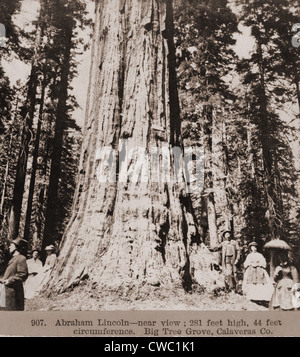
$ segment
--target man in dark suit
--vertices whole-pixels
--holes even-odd
[[[27,279],[28,273],[26,259],[27,241],[21,238],[17,238],[10,243],[9,250],[11,257],[1,282],[5,287],[5,310],[10,311],[24,311],[24,293],[23,282]]]

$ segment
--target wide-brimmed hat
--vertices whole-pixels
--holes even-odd
[[[50,245],[46,247],[45,250],[46,251],[51,251],[55,250],[55,249],[54,245]]]
[[[19,238],[17,238],[11,241],[11,243],[15,245],[16,248],[20,253],[25,255],[27,252],[28,247],[28,243],[25,239]]]
[[[248,246],[249,249],[252,245],[253,246],[257,247],[259,245],[255,242],[251,242]]]
[[[225,236],[225,234],[229,233],[231,237],[231,231],[227,230],[223,232],[222,235],[223,239]]]
[[[12,240],[12,242],[16,247],[21,248],[26,248],[28,244],[28,243],[25,239],[19,238],[15,238],[17,239]]]

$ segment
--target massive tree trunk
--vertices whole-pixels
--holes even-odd
[[[159,1],[127,0],[101,0],[96,3],[96,22],[92,53],[90,84],[79,177],[73,209],[73,216],[63,238],[59,256],[48,286],[49,291],[60,292],[86,278],[106,290],[122,290],[146,284],[189,288],[190,282],[188,247],[188,229],[193,225],[182,202],[186,202],[183,175],[183,161],[181,155],[171,155],[172,147],[181,145],[178,96],[176,87],[172,0]],[[159,149],[166,154],[160,155],[156,169],[146,155]],[[111,166],[105,167],[104,153],[110,155]],[[135,172],[137,176],[126,177],[125,172]],[[127,160],[128,150],[133,150],[133,156]],[[113,179],[104,183],[105,174]],[[174,172],[176,168],[179,173],[176,180]]]

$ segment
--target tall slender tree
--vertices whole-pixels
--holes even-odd
[[[68,19],[68,21],[65,25],[65,51],[61,71],[60,89],[59,91],[55,127],[54,142],[52,154],[50,179],[49,180],[47,207],[45,219],[45,227],[42,248],[51,243],[53,243],[53,234],[55,229],[58,192],[59,179],[61,176],[61,165],[64,129],[64,122],[67,112],[68,89],[70,68],[70,60],[72,44],[72,40],[74,24],[73,19]]]
[[[10,211],[8,237],[10,239],[14,239],[18,236],[20,224],[25,181],[26,177],[30,143],[33,138],[33,123],[36,107],[37,93],[39,73],[42,39],[44,29],[44,25],[42,20],[43,16],[44,7],[41,5],[40,16],[37,25],[34,49],[33,49],[30,78],[29,77],[26,101],[21,110],[21,115],[23,122],[23,129],[18,159],[17,170],[11,207]]]
[[[40,142],[41,135],[42,123],[44,112],[45,98],[46,94],[47,76],[46,69],[47,61],[43,70],[43,75],[41,93],[39,108],[37,128],[35,134],[35,138],[33,152],[30,180],[28,196],[27,201],[27,205],[25,221],[24,234],[24,239],[28,241],[29,239],[32,209],[33,202],[34,198],[34,194],[36,178],[38,162]]]
[[[62,176],[61,172],[63,147],[64,143],[64,134],[68,127],[68,122],[70,107],[68,101],[70,100],[69,89],[71,80],[74,76],[74,60],[72,51],[77,47],[76,33],[76,26],[83,26],[89,23],[85,18],[85,5],[82,1],[74,0],[69,2],[54,1],[52,5],[52,11],[53,23],[58,32],[57,41],[60,45],[61,56],[59,70],[59,82],[56,84],[59,89],[57,93],[58,98],[55,116],[55,126],[52,151],[49,184],[47,196],[47,203],[45,215],[45,225],[43,237],[42,248],[49,244],[55,243],[57,239],[55,233],[57,228],[59,205],[59,183]],[[71,104],[76,105],[75,100]]]
[[[246,109],[244,115],[253,127],[251,134],[251,144],[254,161],[255,178],[252,182],[253,195],[250,195],[256,204],[251,203],[250,209],[252,217],[261,211],[259,223],[252,232],[248,231],[248,236],[252,236],[262,244],[267,240],[279,238],[287,240],[291,232],[289,228],[289,218],[290,205],[295,197],[295,173],[291,148],[288,138],[290,137],[289,126],[283,119],[279,111],[284,103],[289,101],[288,96],[284,97],[286,90],[285,84],[280,81],[288,66],[282,62],[280,46],[278,46],[278,36],[286,19],[289,3],[285,1],[271,0],[267,1],[257,1],[243,2],[242,20],[245,25],[250,27],[255,41],[255,48],[250,58],[241,62],[240,67],[241,71],[244,75],[244,83],[248,89]],[[289,26],[286,22],[283,27]]]

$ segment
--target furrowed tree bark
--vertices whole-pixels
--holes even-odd
[[[209,235],[209,242],[211,247],[215,247],[218,243],[218,235],[217,220],[215,202],[213,171],[213,163],[212,140],[213,116],[213,109],[212,105],[205,105],[203,109],[204,127],[204,165],[205,169],[204,184],[204,191],[206,198],[207,216]]]
[[[48,175],[47,177],[49,154],[50,148],[49,137],[43,139],[45,140],[43,149],[42,154],[42,161],[39,174],[42,181],[39,186],[38,191],[36,195],[36,198],[33,203],[32,234],[32,247],[41,249],[42,240],[41,237],[42,237],[44,217],[44,203],[46,199],[46,196],[48,184]]]
[[[6,195],[8,179],[9,175],[9,158],[11,155],[12,150],[13,132],[13,127],[11,127],[10,130],[10,137],[8,150],[7,155],[7,161],[5,171],[5,175],[3,181],[3,186],[1,195],[0,208],[0,228],[2,225],[2,219],[4,216],[4,208]],[[16,125],[16,117],[17,115],[15,113],[13,121],[13,126]],[[18,109],[18,101],[17,99],[16,106],[16,113]]]
[[[172,288],[176,286],[188,289],[191,283],[188,250],[188,230],[192,225],[182,203],[186,198],[184,181],[175,179],[175,163],[173,154],[166,155],[171,165],[169,171],[163,170],[163,159],[159,160],[158,170],[143,160],[144,180],[123,179],[124,172],[135,169],[138,158],[138,147],[148,155],[152,149],[172,148],[181,145],[179,109],[176,84],[173,36],[172,1],[103,0],[96,3],[96,20],[93,44],[90,83],[81,159],[80,178],[74,199],[73,216],[63,238],[58,259],[48,285],[48,292],[61,292],[87,278],[104,291],[124,291],[147,284]],[[98,179],[100,158],[96,151],[105,147],[111,150],[111,154],[116,153],[115,167],[117,180],[110,182],[102,182]],[[131,148],[136,155],[126,162],[125,158]],[[183,163],[182,157],[177,157],[182,169]],[[170,179],[163,179],[163,175],[170,175]]]
[[[0,228],[2,225],[2,221],[5,213],[4,211],[5,197],[6,199],[7,184],[9,172],[9,159],[8,159],[6,164],[5,171],[5,175],[3,181],[3,186],[1,195],[0,206]],[[11,132],[11,134],[9,146],[9,150],[8,155],[10,155],[11,150],[12,134]]]
[[[12,154],[13,142],[13,136],[14,128],[18,126],[18,120],[17,122],[18,112],[19,100],[17,97],[14,112],[13,121],[12,125],[10,128],[10,136],[7,153],[7,160],[5,170],[5,174],[3,180],[1,197],[0,204],[0,231],[1,229],[6,217],[9,212],[6,211],[5,206],[7,198],[7,191],[9,175],[10,165],[10,159]]]
[[[262,154],[264,174],[264,182],[266,198],[267,212],[267,218],[269,229],[271,239],[275,239],[278,234],[275,223],[276,214],[275,209],[275,191],[273,175],[273,157],[269,143],[270,128],[269,127],[269,116],[267,107],[268,101],[266,93],[265,76],[264,66],[263,61],[263,55],[262,44],[259,36],[257,44],[257,50],[259,61],[260,94],[259,123],[260,138],[262,149]]]
[[[228,158],[226,152],[226,126],[224,121],[225,113],[219,110],[218,117],[214,121],[212,129],[212,168],[214,180],[213,186],[214,190],[214,196],[216,211],[217,223],[217,227],[220,232],[230,229],[232,229],[232,221],[233,217],[232,212],[230,205],[227,189],[228,173]]]
[[[298,103],[299,114],[300,116],[300,84],[299,86],[300,80],[299,75],[297,69],[295,69],[296,74],[295,72],[294,83],[295,83],[297,99]]]

